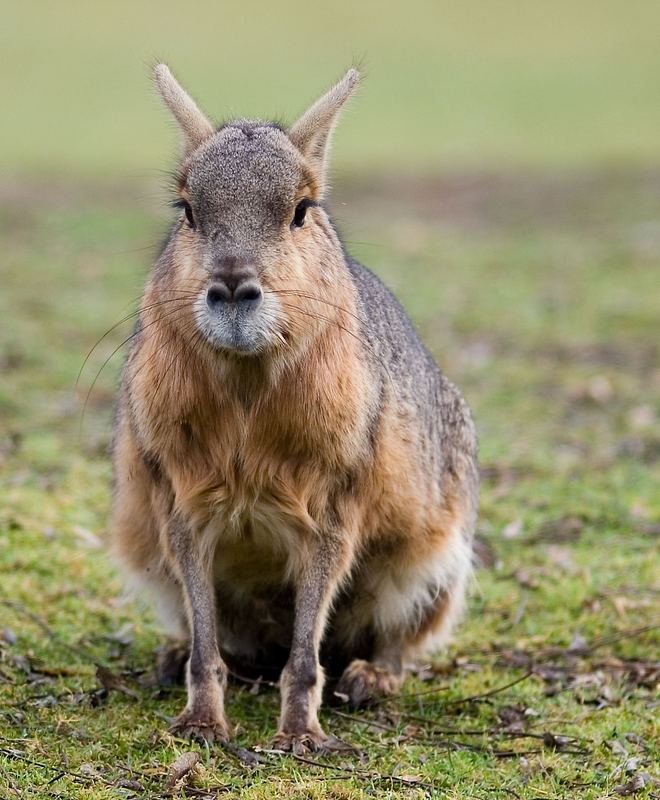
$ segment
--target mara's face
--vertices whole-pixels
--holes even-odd
[[[170,248],[167,271],[160,278],[164,287],[188,299],[194,326],[209,344],[220,350],[248,355],[288,346],[307,331],[317,315],[313,310],[314,299],[324,296],[337,276],[339,244],[324,212],[317,204],[315,183],[300,154],[283,131],[268,123],[238,122],[224,126],[192,154],[184,164],[179,179],[179,198],[175,203],[182,211]]]

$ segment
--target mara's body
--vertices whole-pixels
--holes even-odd
[[[470,572],[477,497],[476,441],[469,410],[455,387],[439,372],[398,302],[370,271],[346,257],[321,204],[327,138],[338,110],[356,81],[353,71],[314,106],[288,133],[271,124],[241,121],[214,131],[164,68],[158,68],[158,85],[184,130],[186,152],[179,178],[182,213],[147,285],[134,343],[124,371],[114,438],[114,537],[117,552],[138,580],[149,589],[171,636],[190,652],[187,674],[189,701],[174,728],[210,739],[230,734],[222,706],[227,664],[262,671],[281,667],[282,710],[277,740],[280,746],[329,744],[316,719],[323,681],[319,658],[345,667],[337,689],[356,702],[400,687],[404,659],[446,638],[461,609]]]

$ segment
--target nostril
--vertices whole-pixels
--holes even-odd
[[[215,284],[208,288],[206,299],[208,305],[211,309],[219,304],[227,302],[231,299],[231,292],[225,285],[219,284]]]
[[[251,281],[247,281],[240,283],[236,286],[229,285],[224,281],[219,281],[214,283],[207,289],[206,298],[207,306],[214,311],[227,304],[235,304],[240,305],[246,308],[251,307],[255,307],[261,300],[263,296],[262,290],[258,283]]]
[[[262,296],[262,289],[258,284],[251,282],[238,285],[234,291],[233,300],[237,302],[255,302],[260,300]]]

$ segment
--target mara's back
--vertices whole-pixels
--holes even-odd
[[[361,313],[364,319],[361,331],[366,343],[367,356],[373,364],[375,380],[379,382],[383,393],[391,391],[403,414],[411,410],[416,420],[410,429],[419,435],[419,446],[424,450],[426,462],[440,481],[448,469],[462,469],[455,462],[462,462],[465,478],[470,487],[470,497],[476,511],[478,480],[476,465],[477,439],[469,407],[457,387],[444,375],[420,338],[403,306],[378,276],[367,267],[346,255],[346,264],[357,291]]]

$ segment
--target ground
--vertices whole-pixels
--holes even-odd
[[[459,172],[431,180],[396,179],[338,184],[334,208],[348,248],[382,275],[402,299],[444,371],[460,385],[474,409],[480,435],[483,484],[477,550],[479,564],[466,618],[449,650],[417,665],[401,696],[362,712],[325,708],[323,725],[355,748],[332,756],[293,757],[268,751],[278,708],[277,691],[265,683],[231,685],[227,710],[239,727],[235,748],[203,747],[170,736],[166,725],[183,703],[184,689],[160,690],[149,681],[160,636],[147,609],[122,599],[122,582],[104,550],[111,474],[106,453],[113,396],[123,348],[111,355],[130,333],[137,295],[168,214],[152,197],[151,185],[127,200],[121,184],[19,180],[4,183],[0,192],[0,233],[3,243],[0,352],[0,798],[72,798],[244,797],[249,798],[559,798],[658,797],[658,604],[657,539],[660,527],[660,380],[657,277],[660,264],[660,171],[630,169],[556,173],[537,171]],[[88,351],[112,324],[123,319],[97,346],[74,383]]]

